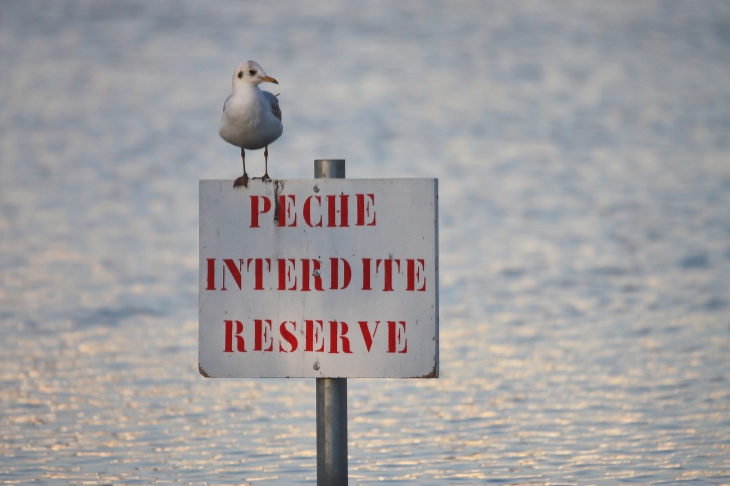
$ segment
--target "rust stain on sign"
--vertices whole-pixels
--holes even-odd
[[[279,225],[280,203],[280,197],[279,197],[283,190],[285,185],[285,180],[270,180],[269,182],[273,183],[274,187],[274,204],[275,208],[273,216],[274,223],[277,227]]]
[[[424,375],[418,378],[430,379],[431,378],[438,378],[438,368],[436,364],[434,364],[434,366],[432,370],[429,374]]]

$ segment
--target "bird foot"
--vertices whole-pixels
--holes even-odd
[[[234,189],[236,187],[242,186],[247,187],[247,186],[249,179],[248,175],[244,173],[241,177],[237,178],[234,182],[233,185]]]
[[[267,173],[260,177],[253,177],[250,179],[259,179],[263,181],[271,180],[271,179]]]

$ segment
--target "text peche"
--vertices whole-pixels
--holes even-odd
[[[355,194],[351,196],[347,194],[331,195],[312,195],[306,198],[301,206],[297,206],[297,200],[294,194],[285,194],[271,198],[261,195],[250,195],[250,228],[261,228],[267,214],[272,214],[275,227],[294,227],[303,226],[314,228],[372,227],[376,225],[375,199],[374,194]]]

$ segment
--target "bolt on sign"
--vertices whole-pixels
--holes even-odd
[[[327,378],[368,377],[433,378],[438,376],[438,219],[436,179],[306,179],[300,180],[249,181],[248,188],[233,188],[229,180],[200,180],[199,370],[206,377],[304,377]]]

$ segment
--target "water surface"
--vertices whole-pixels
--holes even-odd
[[[270,149],[270,174],[277,179],[311,177],[314,158],[346,158],[348,177],[438,177],[440,192],[441,378],[437,380],[349,380],[350,484],[730,484],[730,7],[724,2],[392,2],[0,2],[0,484],[314,484],[316,476],[314,380],[210,380],[197,371],[198,180],[239,176],[238,150],[219,139],[216,131],[234,67],[242,60],[255,59],[277,80],[286,130]],[[264,171],[258,151],[249,157],[252,176]]]

